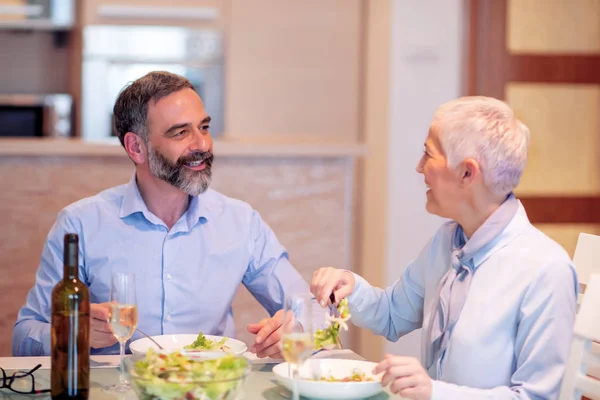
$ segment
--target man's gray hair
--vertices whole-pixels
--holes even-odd
[[[484,181],[490,190],[495,194],[501,196],[506,195],[513,191],[518,185],[527,161],[527,154],[530,138],[530,132],[526,125],[517,119],[513,111],[505,102],[489,97],[476,96],[472,97],[463,97],[446,103],[439,107],[434,116],[432,124],[432,129],[438,136],[442,148],[448,161],[448,168],[455,168],[467,158],[478,160],[482,170]]]
[[[155,102],[173,93],[186,88],[195,89],[189,80],[182,76],[164,71],[153,71],[125,86],[120,93],[115,103],[113,110],[113,130],[124,147],[124,137],[127,132],[132,132],[137,134],[147,143],[149,139],[149,132],[147,120],[148,105],[151,101]]]

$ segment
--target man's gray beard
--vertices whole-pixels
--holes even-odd
[[[194,171],[189,169],[184,166],[180,159],[177,163],[172,163],[158,151],[154,150],[151,146],[148,146],[148,151],[149,171],[156,177],[165,181],[180,190],[192,196],[196,196],[206,191],[211,183],[211,168],[212,160],[206,160],[204,169],[200,171]]]

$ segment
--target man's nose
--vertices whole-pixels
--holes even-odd
[[[195,151],[206,152],[210,150],[211,144],[211,140],[210,136],[197,130],[194,139],[190,146],[190,151]]]

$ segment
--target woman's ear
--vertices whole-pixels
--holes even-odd
[[[461,180],[466,184],[471,184],[480,174],[480,166],[478,162],[471,158],[467,158],[463,164],[463,168],[461,172]]]
[[[127,132],[124,137],[124,146],[127,153],[132,161],[137,164],[143,164],[146,160],[146,147],[144,142],[140,136],[132,132]]]

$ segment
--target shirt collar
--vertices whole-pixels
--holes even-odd
[[[165,224],[148,209],[142,197],[138,187],[135,172],[128,183],[124,185],[125,189],[119,213],[119,218],[125,218],[136,213],[142,213],[147,220],[158,225],[163,225]],[[190,230],[201,219],[208,220],[212,207],[209,195],[206,192],[198,196],[190,196],[190,201],[187,209],[183,216],[187,224],[187,230]]]
[[[196,196],[190,196],[190,200],[189,202],[188,209],[185,214],[187,221],[189,229],[191,229],[200,219],[204,222],[208,221],[213,207],[210,197],[212,197],[206,192]]]
[[[469,263],[472,269],[476,269],[480,265],[494,253],[505,246],[521,233],[523,229],[529,222],[524,208],[519,200],[511,193],[506,200],[518,202],[516,211],[504,229],[495,237],[480,249],[470,258]],[[454,237],[454,246],[461,247],[472,238],[467,238],[459,225],[458,229]]]
[[[488,259],[493,254],[497,251],[503,248],[522,233],[524,228],[530,224],[525,210],[520,201],[519,202],[518,210],[509,224],[501,234],[491,243],[479,252],[473,257],[473,267],[476,268]]]
[[[141,212],[145,215],[150,213],[139,191],[136,180],[135,172],[132,177],[127,184],[124,185],[125,189],[124,191],[123,198],[120,209],[119,217],[124,218],[129,216],[135,213]]]

